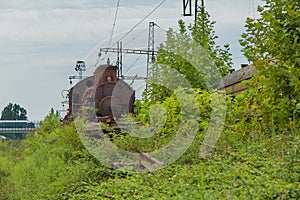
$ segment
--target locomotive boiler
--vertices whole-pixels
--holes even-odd
[[[69,106],[68,113],[63,121],[68,121],[73,118],[75,118],[81,114],[84,107],[92,108],[90,115],[89,120],[94,121],[100,121],[106,123],[112,123],[118,118],[122,117],[122,115],[132,113],[135,99],[135,92],[123,79],[119,79],[117,75],[117,66],[111,65],[108,60],[107,64],[101,65],[96,68],[92,76],[85,78],[72,87],[69,91],[68,96]]]

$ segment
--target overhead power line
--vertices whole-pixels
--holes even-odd
[[[163,0],[150,12],[140,21],[134,26],[123,36],[116,42],[112,45],[111,44],[113,34],[111,34],[110,42],[108,43],[110,43],[109,48],[113,47],[113,46],[117,45],[118,42],[125,38],[134,30],[141,24],[150,16],[160,7],[167,1],[165,0]],[[139,35],[135,37],[131,40],[126,43],[127,44],[131,42],[137,38],[138,36],[142,35],[142,34],[144,31],[143,32],[139,34]],[[117,10],[119,6],[119,1],[121,0],[118,0],[118,2],[116,11],[116,15],[117,17]],[[99,62],[101,59],[98,58],[97,62],[95,66],[96,68],[96,66]],[[116,21],[116,17],[115,18]],[[108,53],[107,51],[106,53]],[[115,25],[115,22],[114,23]]]
[[[129,70],[133,69],[132,68],[142,56],[141,54],[138,58],[137,56],[137,59],[129,66],[131,67],[128,67],[126,71],[123,73],[126,74]],[[124,64],[123,63],[123,65],[124,65]]]
[[[164,4],[166,0],[161,1],[149,14],[148,14],[139,22],[127,32],[124,36],[119,39],[119,41],[120,41],[125,38],[134,30],[141,24],[150,16],[160,7],[163,5],[163,2]],[[117,44],[116,42],[113,46]]]
[[[120,3],[120,0],[118,0],[117,4],[116,9],[114,20],[112,28],[110,38],[108,47],[109,45],[110,47],[112,39],[114,32],[114,31],[116,24],[117,17]]]
[[[134,36],[131,40],[127,41],[124,45],[126,45],[130,43],[135,40],[147,31],[148,29],[145,28],[145,29],[138,34],[139,35]]]
[[[249,0],[249,18],[251,15],[251,7],[252,9],[252,13],[253,11],[252,15],[254,16],[252,16],[255,20],[255,4],[253,0]]]

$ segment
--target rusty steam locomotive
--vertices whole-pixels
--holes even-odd
[[[108,59],[107,64],[101,65],[96,68],[93,74],[93,76],[87,77],[80,81],[69,90],[68,97],[68,101],[69,107],[68,112],[63,121],[68,121],[80,115],[82,108],[85,107],[93,108],[95,111],[91,120],[94,121],[100,121],[106,123],[111,123],[115,121],[115,119],[120,117],[125,114],[132,113],[135,99],[135,91],[122,79],[117,76],[117,72],[118,68],[110,64]]]

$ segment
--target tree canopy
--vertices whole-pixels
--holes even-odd
[[[247,107],[251,112],[252,117],[248,118],[265,125],[265,132],[274,132],[280,129],[289,130],[292,125],[296,123],[296,117],[299,113],[300,103],[300,39],[300,4],[299,0],[264,0],[265,4],[257,8],[260,13],[260,18],[256,19],[247,19],[246,24],[246,31],[242,36],[240,42],[243,47],[243,53],[258,71],[260,73],[254,78],[249,83],[252,89],[247,95],[240,99],[241,103],[244,102],[244,107],[240,109]]]
[[[50,133],[54,130],[60,126],[60,120],[58,111],[55,112],[53,108],[52,107],[49,113],[45,118],[40,124],[41,127],[37,130],[37,133],[40,134]]]
[[[225,75],[232,66],[232,62],[229,44],[225,44],[223,48],[217,45],[215,41],[218,37],[213,30],[215,22],[210,20],[210,16],[208,12],[203,9],[205,8],[201,6],[197,22],[194,24],[186,26],[183,20],[179,20],[178,24],[179,26],[179,32],[172,29],[167,30],[167,41],[159,47],[157,58],[150,71],[152,71],[148,80],[148,88],[145,94],[147,99],[151,101],[157,99],[163,100],[167,97],[171,95],[171,92],[165,85],[178,85],[178,77],[174,74],[175,70],[179,74],[186,80],[187,80],[190,87],[207,90],[205,78],[206,74],[213,74],[210,67],[206,67],[210,61],[216,66],[214,67],[218,74]],[[196,60],[203,69],[203,73],[201,73],[192,65],[196,64],[189,61]],[[196,55],[191,55],[196,51],[200,53]],[[219,83],[216,80],[214,84]],[[164,77],[166,80],[162,81]]]
[[[1,113],[1,120],[28,120],[27,113],[26,109],[17,104],[9,103],[3,110]]]

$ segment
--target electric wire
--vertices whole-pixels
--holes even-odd
[[[256,18],[255,13],[255,5],[254,0],[252,0],[253,8],[253,18],[255,19]]]
[[[130,66],[124,73],[125,75],[129,70],[133,69],[132,68],[142,56],[141,54]]]
[[[118,13],[120,2],[120,0],[118,0],[116,8],[114,20],[112,28],[110,38],[108,47],[109,46],[111,45],[112,38],[114,33],[114,31],[116,24]]]
[[[135,36],[130,40],[123,44],[126,45],[127,45],[133,41],[137,39],[144,34],[147,30],[145,27],[145,29]],[[113,61],[112,59],[112,63],[117,61],[116,60],[115,58]],[[112,55],[114,53],[109,53],[108,56]],[[101,61],[102,61],[106,58],[102,58]],[[125,55],[124,56],[125,58]]]
[[[138,38],[144,33],[148,30],[145,28],[142,32],[135,36],[130,40],[125,43],[124,45],[126,45],[130,43]]]
[[[137,62],[143,55],[139,55],[141,56],[138,56],[134,62],[129,66],[131,67],[128,67],[124,65],[127,69],[124,73],[125,74],[132,69]],[[124,44],[127,44],[134,40],[144,33],[144,32],[148,30],[146,29],[143,30],[143,31],[136,36],[134,37],[126,43]],[[166,32],[165,30],[155,23],[154,25],[160,29],[161,30],[165,32]]]
[[[114,31],[116,24],[118,13],[119,8],[120,4],[120,0],[117,1],[116,9],[115,13],[114,20],[112,27],[111,33],[109,41],[109,45],[107,46],[110,46],[114,32]],[[95,69],[98,65],[100,61],[100,58],[99,55],[95,64],[88,67],[87,70],[88,70],[93,67]],[[103,60],[102,58],[101,62]]]
[[[132,69],[137,68],[135,67],[145,66],[143,65],[134,66],[134,68],[133,67],[133,65],[129,67],[126,65],[122,63],[122,66],[128,69],[124,74],[126,78],[126,73],[131,69]],[[134,75],[138,77],[138,74]]]
[[[144,28],[146,29],[142,29],[144,30],[138,34],[131,39],[132,40],[127,41],[124,45],[126,45],[130,43],[138,38],[149,29]],[[166,32],[166,30],[162,28],[158,25],[155,23],[155,27],[156,26],[161,30],[165,32]],[[141,55],[135,60],[137,61],[133,61],[135,62],[131,65],[131,67],[139,60],[142,55]],[[115,61],[114,59],[113,62]]]
[[[150,13],[149,13],[139,22],[134,26],[123,36],[118,40],[120,41],[125,38],[134,30],[141,24],[150,16],[159,8],[164,4],[166,0],[161,1]],[[114,46],[116,43],[113,45]]]
[[[141,20],[134,26],[123,36],[116,42],[112,45],[111,45],[111,41],[110,43],[111,47],[110,45],[109,48],[110,48],[115,45],[116,45],[118,41],[120,41],[125,38],[141,24],[150,16],[159,8],[168,0],[163,0],[150,12]],[[94,66],[97,67],[96,65],[101,61],[99,60],[103,61],[104,58],[102,59],[101,60],[99,56],[97,62]],[[137,38],[133,38],[131,41],[127,42],[127,44],[132,41],[136,39]],[[121,0],[118,0],[117,9],[119,6],[119,1]],[[111,34],[111,38],[113,35],[114,34]],[[139,34],[142,35],[142,34],[143,33]]]
[[[255,20],[255,7],[254,0],[249,0],[249,18],[251,15],[251,7],[252,9],[252,13],[253,15],[252,16]]]

